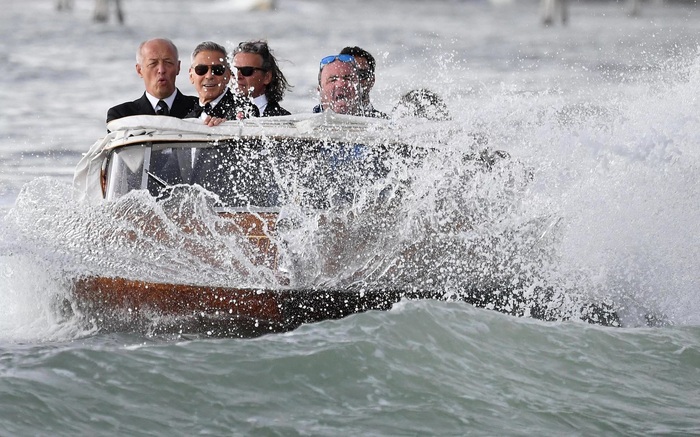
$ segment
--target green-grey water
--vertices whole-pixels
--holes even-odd
[[[251,340],[142,338],[131,335],[107,335],[59,343],[5,345],[0,363],[0,392],[3,435],[518,435],[604,435],[697,434],[700,430],[697,414],[700,333],[696,327],[657,329],[616,329],[519,319],[457,303],[407,302],[387,313],[373,312],[307,326],[287,334],[266,336]]]

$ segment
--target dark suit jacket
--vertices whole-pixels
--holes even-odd
[[[238,120],[238,113],[242,112],[246,118],[253,116],[259,116],[259,112],[257,108],[249,99],[233,93],[230,89],[227,89],[224,95],[217,105],[208,112],[208,115],[219,118],[224,118],[227,120]],[[197,118],[201,116],[203,109],[197,102],[193,109],[183,118]]]
[[[115,119],[135,115],[156,115],[154,110],[144,91],[144,93],[141,98],[131,102],[126,102],[109,109],[107,115],[107,123]],[[191,96],[186,96],[178,90],[170,112],[170,116],[180,118],[184,118],[192,109],[197,104],[198,98]]]
[[[261,145],[240,143],[229,146],[223,145],[216,148],[202,148],[197,151],[196,163],[192,164],[192,155],[190,149],[171,149],[164,153],[155,153],[152,157],[151,171],[168,185],[183,184],[197,184],[219,195],[222,204],[232,207],[244,207],[248,205],[267,207],[276,205],[279,191],[272,169],[269,164],[267,156],[252,153],[247,149],[248,145],[254,149]],[[154,180],[149,180],[148,188],[153,196],[168,195],[169,191]]]
[[[278,102],[273,102],[269,101],[262,115],[264,117],[278,116],[282,116],[291,115],[291,113],[285,109],[280,106]]]

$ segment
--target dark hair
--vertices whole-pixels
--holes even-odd
[[[233,50],[233,56],[239,53],[250,53],[259,55],[263,58],[262,68],[266,71],[272,72],[272,79],[270,83],[266,88],[265,94],[269,102],[280,102],[283,98],[285,91],[291,90],[292,86],[288,82],[279,67],[276,59],[269,48],[266,41],[261,40],[257,41],[250,41],[242,42]]]
[[[203,42],[196,46],[191,56],[191,62],[194,62],[194,58],[200,53],[204,51],[209,51],[221,53],[223,54],[223,59],[224,65],[228,67],[229,65],[227,57],[227,52],[225,48],[219,44],[211,41]]]
[[[340,54],[346,54],[351,55],[355,57],[360,57],[365,58],[368,62],[369,69],[374,75],[376,64],[375,59],[370,53],[363,49],[357,46],[352,47],[348,46],[341,50]]]

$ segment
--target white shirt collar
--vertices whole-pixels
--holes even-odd
[[[268,103],[268,100],[265,94],[263,94],[259,96],[252,99],[254,104],[257,106],[261,117]]]
[[[164,99],[159,99],[146,91],[146,95],[154,110],[155,111],[159,100],[163,100],[168,106],[169,110],[172,110],[172,107],[176,96],[178,91],[177,92],[177,88],[170,96]]]
[[[210,107],[214,108],[217,105],[224,96],[226,94],[226,90],[223,90],[225,91],[218,96],[218,97],[208,103],[212,106]],[[204,104],[201,103],[201,100],[199,103],[201,107],[204,107]]]
[[[222,93],[216,98],[208,103],[210,104],[212,109],[217,105],[227,92],[225,91]],[[205,112],[201,112],[200,118],[204,120],[208,116]],[[199,103],[200,107],[204,108],[205,104],[202,104],[200,100],[198,103]]]

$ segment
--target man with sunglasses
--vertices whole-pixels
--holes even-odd
[[[185,118],[201,118],[207,121],[212,118],[232,120],[245,118],[259,115],[258,109],[248,98],[233,93],[228,86],[231,78],[231,73],[225,48],[214,42],[208,41],[199,44],[194,50],[191,57],[192,62],[189,72],[191,82],[197,90],[199,97],[198,103]]]
[[[283,99],[284,93],[291,88],[285,77],[281,71],[275,58],[265,41],[249,41],[240,43],[234,50],[233,63],[237,73],[237,86],[241,93],[251,97],[262,117],[290,115],[290,112],[280,106],[279,102]]]
[[[136,72],[143,79],[146,90],[141,98],[131,102],[126,102],[108,109],[107,122],[120,118],[133,115],[165,115],[180,118],[184,118],[196,104],[196,97],[183,95],[175,86],[176,77],[180,71],[180,62],[177,48],[171,40],[162,38],[157,38],[142,42],[137,50],[136,61]]]
[[[367,51],[357,46],[351,47],[349,46],[342,49],[340,54],[349,55],[353,56],[357,65],[357,73],[360,81],[361,89],[361,99],[365,115],[371,117],[388,118],[386,114],[375,109],[370,101],[370,93],[375,83],[375,71],[376,63],[374,57]]]
[[[313,108],[313,112],[322,112],[326,110],[330,110],[336,113],[360,116],[366,115],[361,103],[361,95],[359,78],[357,74],[357,66],[353,56],[346,54],[325,56],[320,62],[318,78],[319,82],[318,91],[319,89],[320,104]]]

